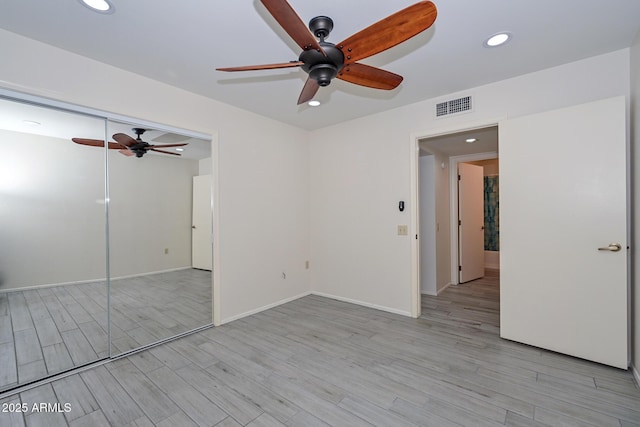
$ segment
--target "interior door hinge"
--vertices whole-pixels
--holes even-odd
[[[461,179],[461,175],[459,173],[458,175],[458,181],[462,180]]]
[[[458,221],[459,225],[460,227],[461,225],[461,220]]]
[[[462,271],[462,268],[459,264],[459,270],[457,271]]]

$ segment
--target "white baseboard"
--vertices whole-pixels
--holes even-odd
[[[58,283],[35,285],[6,289],[0,289],[0,294],[5,293],[36,290],[49,288],[63,286],[68,286],[101,282],[106,282],[106,278],[99,278],[97,279],[93,279],[78,281],[62,282]],[[109,281],[115,281],[125,279],[166,273],[190,269],[192,269],[191,265],[186,267],[181,267],[164,270],[133,274],[124,276],[112,277]]]
[[[366,302],[352,299],[314,291],[310,294],[337,300],[340,301],[354,304],[387,312],[404,316],[408,317],[412,317],[410,312],[405,311]]]
[[[267,305],[236,315],[226,318],[221,320],[220,325],[226,324],[239,319],[253,315],[258,313],[287,303],[309,295],[312,293],[310,292],[306,292],[292,297],[283,299]]]
[[[630,366],[632,372],[636,382],[636,385],[639,389],[640,387],[640,373],[636,367],[632,363]]]
[[[440,289],[437,291],[437,295],[436,296],[440,294],[445,290],[452,285],[454,284],[451,282],[448,283]]]
[[[169,269],[157,271],[148,272],[144,273],[139,273],[128,275],[113,277],[109,280],[114,281],[133,278],[146,276],[166,273],[184,270],[191,269],[194,267],[188,266],[184,267],[180,267]]]
[[[49,288],[63,286],[69,286],[73,285],[86,284],[100,282],[105,282],[106,279],[102,278],[98,279],[94,279],[79,281],[65,282],[48,284],[34,285],[27,286],[7,289],[1,289],[0,294],[4,293],[8,293],[24,291],[29,291]]]
[[[500,252],[498,251],[484,251],[484,264],[485,268],[490,269],[494,269],[499,270],[500,268]]]
[[[400,315],[408,317],[412,315],[408,312],[387,307],[356,300],[319,292],[307,292],[289,298],[283,299],[267,305],[236,315],[221,320],[220,325],[244,318],[295,300],[310,295],[315,295],[340,301],[354,304]]]

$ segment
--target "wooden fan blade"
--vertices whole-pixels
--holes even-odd
[[[231,72],[240,71],[260,70],[267,69],[277,69],[294,67],[298,67],[304,64],[302,61],[292,61],[285,63],[280,63],[260,65],[244,66],[238,67],[216,68],[217,71]]]
[[[314,97],[317,92],[319,88],[319,84],[313,78],[309,77],[306,82],[301,92],[298,100],[297,105],[300,105],[309,101]]]
[[[118,143],[126,148],[127,148],[134,145],[138,142],[137,141],[128,135],[121,133],[117,133],[112,136]]]
[[[134,156],[135,154],[134,152],[128,149],[120,149],[119,152],[120,153],[126,156]]]
[[[179,147],[188,145],[188,143],[177,143],[175,144],[171,144],[153,145],[149,145],[148,147],[149,149],[154,148],[160,148]]]
[[[147,151],[153,151],[162,153],[167,154],[179,156],[181,156],[181,154],[180,153],[176,153],[167,151],[154,148],[151,148]]]
[[[104,147],[104,141],[102,140],[91,139],[81,138],[72,138],[72,141],[78,144],[93,146],[100,147]],[[121,148],[119,144],[113,142],[109,142],[108,144],[108,148],[111,149],[119,149]]]
[[[261,2],[280,25],[289,35],[303,50],[315,49],[326,55],[319,43],[295,11],[286,0],[261,0]]]
[[[408,39],[429,28],[435,21],[437,14],[436,6],[430,1],[421,1],[393,14],[353,35],[337,45],[345,55],[345,64],[355,62],[386,50]]]
[[[397,87],[402,82],[403,78],[402,76],[374,67],[359,63],[353,63],[344,67],[338,75],[337,78],[355,84],[372,88],[387,90],[391,90]]]

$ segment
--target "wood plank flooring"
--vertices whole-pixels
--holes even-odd
[[[108,357],[110,352],[107,331],[107,304],[106,283],[95,282],[4,293],[0,293],[0,390],[9,388]],[[171,272],[111,281],[112,354],[118,354],[212,323],[211,286],[211,272],[193,269]]]
[[[423,296],[423,316],[417,320],[317,296],[308,296],[217,328],[211,328],[15,395],[0,397],[0,402],[18,403],[49,402],[70,403],[70,413],[0,413],[0,426],[217,426],[221,427],[308,426],[608,426],[625,427],[640,426],[640,394],[631,373],[500,339],[498,335],[498,277],[494,273],[481,280],[450,288],[438,297]]]

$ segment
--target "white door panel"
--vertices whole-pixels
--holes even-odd
[[[501,236],[501,337],[625,369],[628,363],[627,307],[626,151],[625,98],[619,97],[563,109],[504,121],[499,127]],[[620,252],[598,251],[598,247],[605,247],[614,242],[622,245]]]
[[[212,270],[212,218],[211,195],[211,175],[193,176],[193,195],[192,228],[192,267],[205,270]]]
[[[480,278],[484,276],[484,172],[483,167],[465,163],[459,163],[458,168],[459,179],[458,184],[459,234],[459,282],[463,283]]]

